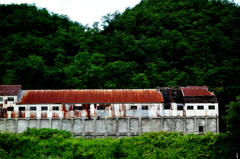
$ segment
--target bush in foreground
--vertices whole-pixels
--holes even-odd
[[[77,158],[143,158],[208,158],[234,158],[236,153],[231,151],[232,147],[228,135],[223,133],[215,134],[208,132],[204,135],[201,136],[193,134],[185,134],[174,132],[156,132],[146,133],[137,137],[129,137],[113,139],[108,137],[104,139],[95,139],[89,140],[82,138],[73,138],[71,132],[61,130],[46,128],[39,129],[33,128],[28,128],[27,130],[19,134],[6,132],[0,134],[0,158]]]

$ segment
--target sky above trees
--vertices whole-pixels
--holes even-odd
[[[124,12],[125,8],[128,7],[133,7],[141,1],[142,0],[90,0],[84,1],[86,0],[0,0],[0,4],[7,4],[16,3],[14,4],[26,3],[30,4],[35,3],[37,7],[40,7],[45,8],[49,11],[54,13],[67,15],[72,21],[76,21],[83,24],[84,25],[89,24],[90,27],[95,22],[101,22],[102,16],[106,15],[108,12],[113,13],[117,10],[120,12]]]

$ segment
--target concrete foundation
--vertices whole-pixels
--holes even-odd
[[[218,117],[153,117],[155,118],[147,117],[121,117],[117,118],[99,118],[101,119],[93,118],[89,119],[89,118],[62,119],[54,119],[50,118],[40,119],[28,119],[24,118],[18,119],[0,119],[0,129],[3,133],[5,131],[14,132],[21,132],[25,131],[28,127],[61,129],[70,131],[74,133],[74,136],[82,136],[86,138],[97,138],[112,137],[114,138],[128,136],[135,136],[141,134],[145,132],[172,131],[186,133],[190,133],[201,134],[207,131],[211,131],[214,133],[218,133]],[[204,131],[200,132],[201,128]]]

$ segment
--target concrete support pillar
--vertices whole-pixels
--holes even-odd
[[[130,134],[130,118],[128,116],[128,134],[127,132],[129,138]]]
[[[107,117],[106,119],[105,117],[105,126],[106,130],[105,137],[107,137],[108,129]]]
[[[6,130],[6,119],[4,119],[4,133]]]
[[[194,132],[196,133],[197,132],[197,128],[196,115],[194,118]]]
[[[63,126],[62,121],[62,117],[60,120],[60,130],[62,130],[62,124]]]
[[[175,120],[173,116],[172,118],[171,131],[174,132],[175,130]]]
[[[186,133],[186,116],[184,116],[183,121],[183,133]]]
[[[151,133],[153,129],[152,128],[152,117],[150,117],[150,121],[148,122],[150,122],[149,125],[150,131]],[[140,128],[141,128],[141,127],[140,126]]]
[[[119,133],[118,126],[119,128],[118,116],[116,119],[116,135],[117,133],[116,137],[118,137],[118,131]]]
[[[216,130],[217,132],[215,133],[219,133],[219,116],[216,116],[217,121],[216,126],[217,129]]]
[[[94,139],[96,136],[96,119],[93,119],[93,124],[94,128],[93,126],[94,135]]]
[[[161,131],[164,131],[164,119],[165,118],[161,117]]]
[[[15,119],[15,121],[14,132],[18,132],[18,119]]]
[[[49,127],[52,128],[52,120],[53,119],[49,118]]]
[[[71,131],[73,134],[74,130],[74,126],[73,117],[71,120]]]
[[[40,129],[40,119],[38,119],[38,124],[37,128]]]
[[[82,136],[85,137],[85,118],[82,118],[83,123],[82,121],[83,125],[83,131]]]
[[[26,121],[27,119],[27,127],[29,127],[29,119],[27,117]]]
[[[138,132],[140,134],[142,134],[142,128],[141,117],[139,117]]]
[[[208,129],[207,124],[207,117],[205,117],[205,131],[206,133]]]

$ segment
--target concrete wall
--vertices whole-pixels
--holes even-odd
[[[211,131],[214,133],[218,133],[219,131],[218,127],[219,121],[218,117],[158,117],[154,118],[144,117],[121,117],[117,118],[99,118],[101,119],[93,118],[58,119],[47,118],[43,119],[0,119],[0,130],[5,131],[7,130],[11,132],[21,132],[27,129],[27,127],[48,128],[67,130],[73,132],[75,136],[82,136],[86,138],[106,137],[108,136],[113,138],[127,136],[136,136],[145,132],[172,131],[180,132],[185,133],[194,133],[199,134],[199,126],[203,127],[203,134],[207,131]]]

